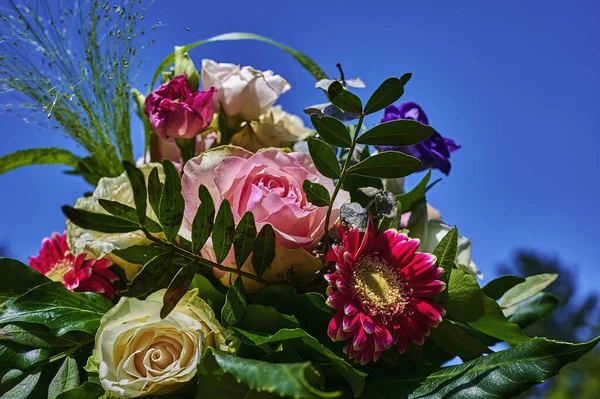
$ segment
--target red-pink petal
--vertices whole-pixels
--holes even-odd
[[[422,320],[429,326],[434,327],[438,325],[442,321],[442,317],[444,310],[441,306],[431,301],[422,300],[418,298],[411,298],[411,306],[415,308],[415,312],[416,312],[422,316]]]
[[[328,306],[336,310],[342,310],[344,309],[344,305],[346,301],[346,296],[339,292],[335,291],[329,295],[329,296],[326,302]]]
[[[413,297],[430,297],[438,294],[446,289],[446,285],[444,282],[437,280],[423,280],[410,284],[410,287],[413,291]]]
[[[328,325],[328,327],[327,331],[328,335],[332,341],[336,341],[337,339],[337,332],[341,326],[342,325],[343,317],[343,313],[338,311],[330,321]]]

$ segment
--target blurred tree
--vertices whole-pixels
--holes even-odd
[[[585,341],[600,334],[600,311],[597,294],[584,295],[577,290],[575,275],[573,271],[578,269],[563,264],[559,259],[539,254],[533,251],[519,250],[515,254],[511,265],[504,264],[498,267],[500,274],[514,274],[522,276],[529,276],[542,273],[559,273],[558,281],[546,289],[560,298],[560,305],[550,316],[527,327],[524,331],[530,336],[543,336],[553,339],[575,342]],[[561,399],[565,398],[594,399],[600,398],[600,349],[596,349],[585,356],[578,362],[565,367],[559,375],[539,386],[523,394],[520,398],[532,398]]]

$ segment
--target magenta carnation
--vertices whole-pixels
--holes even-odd
[[[111,283],[119,279],[117,275],[107,268],[113,263],[108,259],[86,259],[85,253],[76,256],[71,253],[66,240],[66,233],[61,234],[54,232],[50,238],[45,238],[42,243],[42,247],[37,257],[29,257],[30,266],[53,281],[62,282],[66,288],[73,291],[92,292],[103,294],[112,300],[115,296],[115,290]]]
[[[404,352],[410,340],[420,346],[432,327],[437,327],[446,311],[431,298],[445,289],[445,283],[438,279],[444,271],[435,265],[437,259],[431,254],[417,252],[419,240],[409,238],[406,234],[390,229],[377,236],[371,220],[366,233],[361,233],[355,226],[348,230],[342,225],[337,226],[342,243],[333,246],[326,256],[326,262],[335,262],[337,272],[324,276],[329,283],[327,304],[337,311],[328,327],[328,335],[334,341],[349,341],[343,348],[348,357],[364,365],[371,361],[377,361],[384,351],[395,345],[400,353]]]

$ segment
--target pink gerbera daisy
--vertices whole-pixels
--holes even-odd
[[[117,275],[107,268],[113,263],[108,259],[86,259],[85,253],[76,256],[71,253],[66,240],[66,233],[61,234],[54,232],[50,238],[45,238],[42,243],[42,247],[37,257],[29,257],[30,266],[50,279],[54,281],[62,282],[67,289],[74,291],[102,293],[112,300],[115,296],[115,290],[111,283],[119,279]]]
[[[438,280],[444,270],[435,266],[436,258],[432,254],[416,252],[420,242],[392,228],[377,236],[371,220],[366,233],[360,233],[356,226],[347,230],[341,223],[338,228],[342,243],[333,246],[326,256],[326,262],[335,262],[337,272],[324,276],[329,283],[327,304],[337,311],[328,327],[328,336],[335,341],[348,341],[343,350],[352,359],[364,365],[370,361],[377,361],[384,351],[395,345],[400,353],[404,353],[409,341],[421,345],[432,327],[437,327],[446,311],[430,298],[445,289],[445,283]]]

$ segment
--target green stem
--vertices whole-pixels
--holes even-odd
[[[358,136],[362,126],[365,115],[363,112],[360,116],[355,130],[353,139],[344,164],[339,178],[333,192],[327,212],[325,221],[324,242],[324,251],[326,254],[328,250],[329,240],[329,229],[332,207],[337,196],[342,186],[347,173],[348,168],[356,145]]]
[[[196,137],[190,139],[176,139],[176,143],[180,151],[183,160],[182,165],[185,165],[187,162],[189,160],[195,156],[196,138]]]
[[[86,345],[92,342],[93,342],[93,338],[90,338],[78,344],[70,349],[53,356],[49,358],[46,364],[48,364],[69,356]]]
[[[189,259],[194,260],[204,267],[215,268],[219,270],[236,274],[240,276],[248,278],[262,284],[268,285],[270,283],[257,275],[245,272],[239,269],[227,267],[213,262],[173,244],[158,238],[154,236],[144,228],[141,230],[146,234],[147,238],[161,246],[168,248]]]

